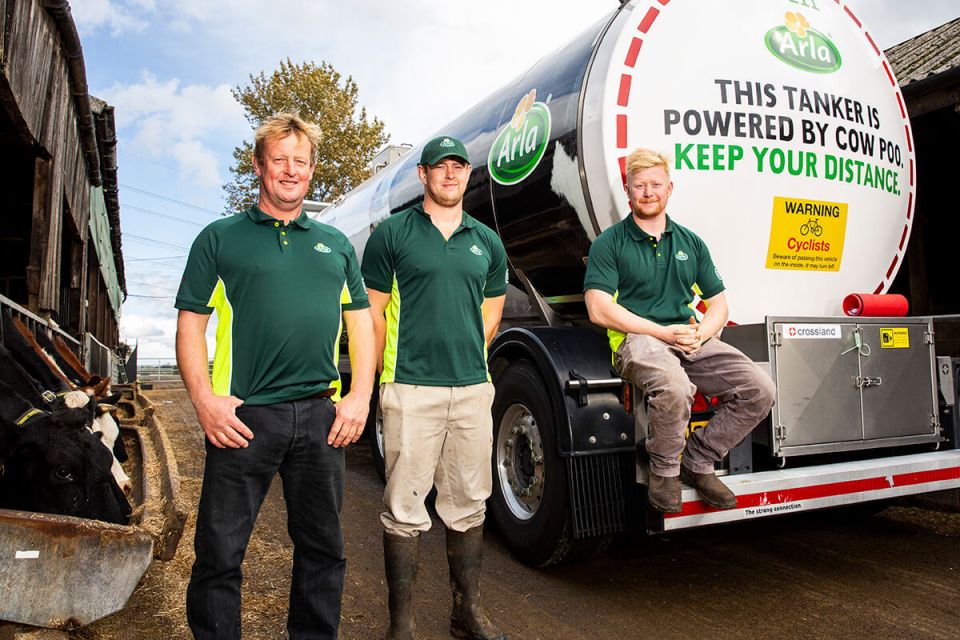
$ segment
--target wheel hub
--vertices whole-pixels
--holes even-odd
[[[496,455],[499,484],[507,506],[515,517],[522,520],[531,519],[541,504],[544,485],[544,464],[543,445],[535,418],[527,407],[521,404],[513,404],[505,411],[498,427],[496,442]]]

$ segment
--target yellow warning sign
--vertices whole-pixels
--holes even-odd
[[[886,348],[905,349],[909,348],[909,335],[908,328],[880,328],[880,336],[881,348]]]
[[[766,267],[771,269],[822,271],[839,271],[842,259],[848,208],[848,204],[780,197],[774,197],[771,228]]]

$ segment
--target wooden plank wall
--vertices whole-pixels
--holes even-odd
[[[73,226],[81,232],[85,244],[88,237],[90,185],[77,124],[77,111],[70,91],[69,70],[61,52],[58,32],[53,21],[37,0],[0,0],[0,12],[8,21],[2,50],[2,72],[9,94],[4,102],[16,110],[11,116],[26,141],[39,145],[42,158],[38,163],[48,161],[45,184],[37,184],[34,201],[34,221],[42,224],[39,237],[35,233],[28,273],[33,272],[30,298],[38,310],[56,310],[59,306],[60,261],[71,257],[59,255],[64,198],[68,204],[67,211],[73,218]]]

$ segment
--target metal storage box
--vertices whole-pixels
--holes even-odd
[[[768,317],[765,323],[727,327],[721,339],[743,351],[756,362],[767,363],[778,391],[768,427],[754,431],[754,442],[769,444],[773,455],[782,458],[794,456],[941,442],[935,380],[936,373],[932,318]]]

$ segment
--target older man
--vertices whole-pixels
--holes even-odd
[[[187,617],[197,639],[240,638],[241,565],[257,513],[276,473],[281,475],[294,554],[287,627],[290,639],[337,638],[345,564],[340,514],[343,495],[344,448],[358,439],[365,423],[375,370],[372,323],[356,257],[347,239],[337,230],[308,218],[301,208],[315,167],[319,128],[287,113],[266,120],[256,132],[253,162],[260,184],[258,205],[206,226],[193,243],[176,301],[178,310],[177,360],[206,439],[206,461],[195,536],[196,557],[187,594]],[[347,326],[352,374],[351,392],[341,398],[337,361],[342,317]],[[210,380],[204,330],[214,309],[218,315],[216,351]]]
[[[381,393],[387,484],[384,496],[384,549],[391,621],[388,640],[411,640],[414,636],[413,587],[417,570],[419,536],[432,525],[424,502],[432,486],[437,488],[436,510],[445,525],[453,601],[450,633],[459,638],[490,640],[505,638],[480,611],[480,571],[485,501],[491,492],[492,419],[491,408],[494,392],[486,365],[486,346],[496,334],[504,305],[507,272],[505,251],[497,234],[461,209],[471,169],[464,145],[451,136],[441,136],[426,143],[416,170],[424,189],[424,202],[393,215],[378,226],[365,247],[362,270],[368,289],[383,369]]]
[[[682,510],[680,479],[697,489],[704,501],[717,508],[735,508],[737,498],[715,474],[713,467],[767,415],[775,397],[771,378],[738,350],[720,341],[718,333],[728,320],[728,310],[723,283],[704,242],[695,233],[673,221],[665,212],[673,189],[667,158],[655,151],[639,148],[626,158],[626,190],[632,214],[600,235],[591,246],[584,286],[586,303],[591,321],[608,330],[616,370],[648,397],[649,429],[645,446],[650,459],[648,501],[658,511],[674,513]],[[684,438],[696,389],[723,402],[706,427]],[[697,324],[693,310],[694,286],[708,307],[701,322]]]

